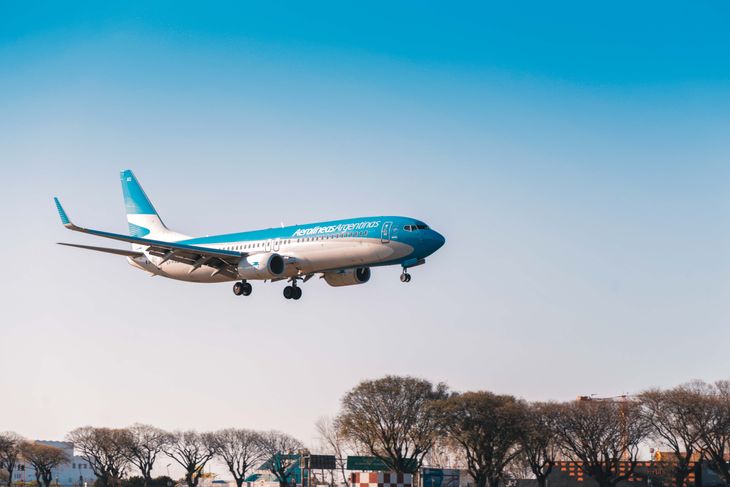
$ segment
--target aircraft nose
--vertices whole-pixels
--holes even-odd
[[[436,250],[437,250],[442,247],[445,243],[445,237],[439,233],[435,231],[433,231],[434,252]]]

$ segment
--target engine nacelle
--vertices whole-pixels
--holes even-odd
[[[271,279],[279,276],[285,271],[285,263],[283,257],[276,253],[256,253],[243,258],[238,265],[238,274],[241,279]]]
[[[366,283],[369,281],[371,274],[370,268],[366,267],[359,267],[361,268],[348,269],[340,271],[324,272],[324,280],[331,286],[337,287],[342,286],[346,286]]]

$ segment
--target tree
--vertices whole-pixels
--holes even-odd
[[[706,419],[701,419],[703,397],[690,387],[680,386],[670,390],[650,389],[640,394],[641,403],[643,407],[644,415],[651,429],[649,435],[673,452],[674,460],[669,470],[675,487],[682,487],[686,479],[693,469],[691,462],[693,455],[697,450],[702,428],[697,426],[701,423],[706,423]]]
[[[11,432],[0,433],[0,469],[5,469],[8,473],[8,478],[7,483],[8,487],[12,486],[12,477],[20,455],[20,446],[22,442],[22,437],[15,433]]]
[[[171,439],[165,450],[166,454],[185,469],[185,481],[189,487],[197,487],[200,479],[204,474],[204,467],[213,457],[215,453],[211,434],[203,434],[190,430],[188,431],[176,432],[172,434]]]
[[[447,437],[442,434],[436,441],[424,459],[424,464],[437,466],[450,469],[461,469],[466,463],[466,458],[462,449]]]
[[[507,468],[519,452],[519,443],[523,418],[523,404],[510,395],[498,395],[485,391],[480,391],[453,395],[440,405],[444,430],[450,440],[462,450],[466,460],[466,466],[477,487],[497,487],[503,479]]]
[[[303,444],[297,439],[285,433],[277,431],[268,431],[260,434],[260,444],[267,459],[263,466],[272,473],[279,482],[280,487],[287,487],[295,465],[299,462],[300,458],[298,451],[303,448]]]
[[[244,429],[234,429],[230,428],[215,432],[211,436],[215,455],[223,461],[236,482],[237,487],[242,487],[248,472],[263,460],[265,454],[261,440],[261,435],[255,431]]]
[[[602,487],[613,487],[618,483],[629,478],[633,474],[637,462],[640,444],[648,435],[649,427],[641,411],[641,405],[637,402],[627,400],[623,401],[586,400],[562,404],[559,409],[555,424],[555,433],[560,444],[562,453],[577,464],[586,475],[591,477]]]
[[[724,480],[726,485],[730,485],[730,465],[727,461],[728,451],[730,444],[730,381],[719,381],[712,385],[697,381],[684,386],[696,394],[699,401],[700,406],[695,418],[695,426],[699,431],[699,447],[710,461],[714,469]]]
[[[443,384],[434,385],[426,380],[410,377],[387,376],[380,379],[363,381],[345,395],[342,401],[342,409],[336,421],[341,435],[359,445],[370,454],[379,458],[392,470],[399,473],[417,473],[425,456],[433,446],[438,432],[438,410],[433,405],[447,396],[447,387]]]
[[[67,435],[68,440],[74,443],[74,447],[89,465],[102,487],[117,487],[121,485],[121,480],[128,465],[128,461],[124,453],[124,447],[126,432],[120,429],[100,428],[87,426],[75,429]]]
[[[524,410],[524,416],[519,433],[519,446],[522,457],[537,480],[539,487],[546,487],[547,479],[552,471],[560,452],[554,433],[557,412],[555,404],[543,403],[527,404]]]
[[[323,447],[335,456],[336,463],[336,467],[342,478],[342,484],[348,484],[349,480],[346,471],[347,467],[346,460],[348,453],[351,449],[348,441],[337,426],[336,422],[333,418],[325,417],[321,417],[315,424],[316,429]]]
[[[24,459],[34,468],[37,484],[45,487],[49,487],[53,479],[53,470],[63,464],[68,463],[69,459],[64,451],[57,447],[36,442],[23,442],[21,445],[21,452]]]
[[[167,432],[163,430],[149,425],[139,424],[134,424],[124,430],[124,433],[121,439],[122,452],[126,459],[140,471],[143,482],[143,487],[148,487],[152,477],[151,473],[155,462],[159,454],[163,452],[165,447],[171,440],[171,435]]]

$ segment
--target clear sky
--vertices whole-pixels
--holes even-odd
[[[0,141],[3,277],[0,283],[0,426],[31,437],[56,438],[83,424],[122,426],[139,420],[170,429],[239,426],[282,429],[310,442],[317,417],[335,414],[342,394],[360,380],[387,374],[410,374],[448,383],[456,390],[487,389],[534,399],[569,399],[581,394],[612,395],[691,380],[728,377],[730,328],[730,11],[727,2],[499,2],[500,6],[452,2],[204,3],[175,2],[3,2],[0,6]],[[334,289],[319,280],[309,281],[299,302],[283,300],[281,283],[255,286],[251,298],[235,298],[228,285],[197,285],[147,277],[118,257],[55,246],[56,241],[109,245],[62,229],[51,198],[58,195],[77,224],[113,231],[127,231],[118,170],[133,169],[169,227],[199,235],[365,215],[398,214],[421,218],[446,236],[447,244],[404,285],[398,281],[399,268],[376,269],[369,285]]]

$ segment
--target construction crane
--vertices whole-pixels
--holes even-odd
[[[625,394],[615,396],[605,397],[596,397],[596,394],[586,395],[577,396],[576,401],[603,401],[607,402],[626,401],[634,398],[634,396],[627,393],[623,393]]]
[[[579,402],[598,401],[603,402],[618,402],[623,403],[635,399],[635,396],[628,393],[625,393],[620,395],[607,397],[596,397],[596,394],[578,396],[576,400]],[[628,444],[628,435],[625,414],[625,406],[621,405],[621,424],[622,436],[624,440],[624,444]],[[624,461],[629,461],[630,456],[627,448],[622,452],[621,459]]]

